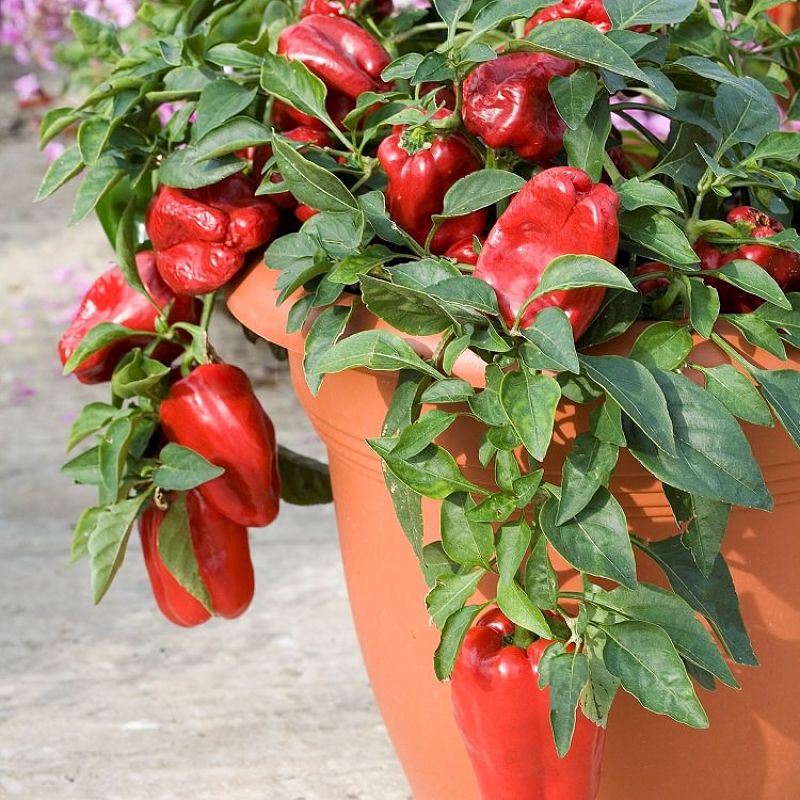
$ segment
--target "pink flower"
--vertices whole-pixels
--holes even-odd
[[[37,75],[33,73],[27,73],[13,82],[13,86],[19,100],[23,103],[32,101],[38,99],[42,92],[41,86]]]
[[[48,163],[51,163],[61,156],[66,149],[64,144],[57,140],[53,140],[46,145],[43,151],[45,157]]]

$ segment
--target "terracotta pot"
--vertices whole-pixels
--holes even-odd
[[[351,605],[363,656],[381,712],[416,800],[477,800],[478,792],[452,716],[448,685],[436,682],[430,662],[438,639],[428,621],[423,600],[426,589],[413,553],[397,523],[378,460],[363,440],[378,435],[395,382],[394,375],[356,370],[328,376],[316,399],[307,390],[302,371],[302,335],[284,333],[290,301],[276,309],[275,273],[259,265],[248,275],[229,297],[230,310],[246,327],[289,350],[293,388],[328,449],[342,553]],[[800,777],[800,684],[794,675],[800,659],[800,587],[796,566],[796,522],[800,514],[800,454],[782,430],[747,427],[747,432],[776,502],[773,514],[736,508],[732,514],[725,549],[761,667],[734,669],[743,691],[720,688],[714,694],[700,690],[711,722],[710,732],[694,731],[643,710],[631,697],[621,692],[611,716],[599,800],[672,800],[683,795],[711,800],[782,800],[797,796]],[[625,452],[611,485],[637,535],[657,539],[677,532],[660,486]],[[469,479],[484,484],[490,480],[474,455],[481,428],[473,419],[456,422],[441,442],[457,456]],[[545,465],[549,479],[559,480],[561,464],[577,429],[586,429],[585,411],[565,403],[559,410],[556,438]],[[475,357],[460,360],[454,372],[477,386],[483,385],[482,363]],[[748,346],[733,333],[729,338],[763,366],[777,367],[775,359]],[[723,361],[715,347],[700,346],[691,358],[709,366]],[[438,539],[438,503],[424,505],[426,532]],[[360,308],[353,316],[352,331],[384,325]],[[436,337],[406,337],[423,357],[432,353]],[[639,578],[662,583],[664,578],[648,561],[640,562]],[[613,344],[617,352],[626,353],[641,326]]]

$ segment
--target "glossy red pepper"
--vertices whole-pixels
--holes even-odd
[[[515,625],[496,609],[489,612],[467,633],[453,671],[451,687],[455,718],[464,740],[484,800],[594,800],[599,786],[605,731],[578,712],[571,748],[564,758],[558,758],[549,721],[549,690],[538,687],[538,666],[543,653],[552,642],[538,639],[525,649],[509,643],[515,632]]]
[[[341,2],[337,0],[306,0],[300,14],[302,18],[317,14],[332,16],[342,16],[349,10],[364,6],[377,19],[382,19],[391,14],[393,10],[393,0],[345,0]]]
[[[564,19],[580,19],[592,25],[602,32],[608,32],[612,26],[610,18],[601,0],[562,0],[562,1],[541,10],[532,17],[527,24],[525,30],[526,35],[534,28],[544,23]]]
[[[474,238],[470,236],[457,242],[447,249],[444,255],[455,260],[460,263],[464,264],[477,265],[478,255],[475,251],[474,242]],[[482,246],[484,239],[479,236],[479,240]]]
[[[445,194],[456,181],[482,167],[481,160],[464,137],[458,134],[435,133],[419,128],[411,130],[404,126],[395,126],[393,134],[383,140],[378,149],[378,158],[388,177],[388,185],[385,191],[388,211],[394,221],[420,244],[424,244],[433,225],[432,216],[441,213]],[[444,253],[454,244],[483,232],[488,212],[483,209],[464,216],[447,220],[438,230],[431,243],[431,251],[438,254]],[[447,117],[450,112],[442,109],[435,115],[436,119]]]
[[[472,134],[479,137],[491,148],[511,147],[521,158],[538,161],[546,161],[557,155],[562,148],[566,125],[558,113],[548,90],[551,77],[569,75],[578,68],[578,64],[544,53],[519,52],[505,55],[480,65],[465,80],[463,90],[463,116],[465,125]]]
[[[727,251],[700,238],[695,244],[695,250],[700,258],[703,271],[717,269],[735,260],[749,260],[759,265],[776,281],[784,292],[800,291],[800,254],[764,244],[744,244]],[[754,238],[767,238],[775,235],[784,229],[781,223],[763,212],[747,205],[732,209],[726,216],[726,221],[737,228],[743,236]],[[708,277],[707,282],[718,289],[722,313],[747,313],[761,305],[763,300],[718,279]]]
[[[265,197],[256,197],[254,184],[239,172],[216,184],[193,190],[184,190],[161,186],[150,203],[147,214],[146,227],[156,253],[156,264],[162,278],[175,293],[182,295],[196,295],[216,290],[229,281],[243,267],[247,253],[268,244],[277,229],[279,218],[278,209]]]
[[[227,618],[235,618],[244,612],[251,602],[254,591],[254,575],[250,555],[247,529],[222,515],[207,503],[200,492],[193,490],[186,494],[189,529],[201,579],[208,592],[215,614]],[[212,616],[201,602],[182,587],[163,562],[158,550],[158,538],[160,527],[166,512],[151,504],[138,521],[146,567],[155,599],[164,616],[176,624],[191,628],[206,621]]]
[[[525,303],[538,286],[544,270],[553,259],[565,254],[590,254],[614,263],[619,239],[618,215],[620,199],[612,188],[604,184],[594,184],[584,171],[572,167],[555,167],[539,173],[518,193],[492,229],[480,254],[474,276],[483,279],[495,288],[501,312],[510,326]],[[576,340],[585,332],[600,308],[605,290],[599,286],[547,293],[530,304],[522,316],[521,327],[528,326],[543,307],[559,306],[570,319]]]
[[[99,277],[91,286],[84,297],[74,319],[58,341],[58,353],[63,366],[90,330],[100,323],[109,322],[140,331],[154,332],[158,314],[152,303],[128,285],[119,267],[115,265]],[[200,307],[194,298],[177,297],[163,281],[156,270],[154,253],[148,251],[137,254],[136,263],[140,278],[158,307],[162,309],[173,302],[169,315],[169,322],[198,322]],[[109,380],[117,364],[123,356],[135,347],[145,347],[152,341],[152,337],[133,337],[115,342],[97,351],[80,362],[73,374],[83,383],[90,384]],[[169,363],[181,353],[180,346],[164,342],[153,352],[153,357]]]
[[[636,287],[641,294],[646,295],[652,294],[662,288],[669,286],[671,282],[666,278],[660,277],[650,280],[646,280],[636,283]],[[671,272],[671,267],[663,263],[652,261],[638,265],[634,270],[634,276],[637,277],[654,273],[667,273]]]
[[[391,61],[389,54],[372,35],[347,17],[313,14],[286,28],[279,37],[278,53],[303,64],[325,82],[328,88],[327,105],[332,118],[338,123],[355,104],[355,100],[362,94],[369,91],[382,92],[388,87],[380,77],[382,71]],[[278,108],[278,123],[286,123],[286,118],[292,118],[296,124],[318,127],[320,122],[282,103]]]
[[[255,395],[248,377],[240,368],[227,364],[209,364],[201,366],[173,385],[160,407],[160,419],[163,430],[168,440],[196,451],[212,463],[225,469],[224,474],[200,486],[198,490],[217,511],[240,525],[255,527],[265,526],[275,519],[279,508],[280,488],[274,427]]]

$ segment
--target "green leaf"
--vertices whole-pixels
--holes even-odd
[[[587,332],[580,338],[580,346],[585,347],[597,345],[616,338],[628,330],[639,317],[643,303],[642,295],[638,292],[632,293],[626,290],[611,290],[606,292],[601,308]]]
[[[327,91],[324,82],[315,75],[300,61],[289,61],[285,58],[267,53],[263,53],[263,59],[260,78],[261,88],[271,95],[287,103],[295,109],[324,121],[331,127],[335,127],[328,114],[325,104]]]
[[[756,161],[773,159],[793,163],[800,159],[800,139],[794,131],[771,131],[759,142],[748,158],[748,161]]]
[[[144,296],[150,297],[140,277],[136,261],[135,238],[135,221],[136,205],[135,198],[132,198],[126,206],[124,211],[119,220],[115,236],[115,254],[121,271],[129,286]]]
[[[304,343],[304,350],[303,369],[309,389],[314,397],[318,394],[324,375],[318,368],[319,362],[331,349],[336,343],[344,332],[352,312],[352,303],[345,306],[332,306],[324,310],[316,319],[309,330]]]
[[[696,0],[604,0],[604,5],[612,21],[615,28],[629,28],[641,25],[678,23],[684,21],[695,9],[697,5]]]
[[[583,712],[589,719],[602,726],[607,724],[608,716],[615,696],[620,684],[619,680],[606,669],[602,654],[606,642],[606,638],[601,629],[589,628],[590,635],[585,640],[585,648],[589,669],[589,681],[580,702]]]
[[[608,396],[614,400],[631,420],[659,450],[669,454],[676,453],[676,443],[674,439],[673,424],[664,394],[652,374],[638,362],[618,356],[580,356],[580,362],[587,376],[605,390]]]
[[[360,210],[357,201],[341,181],[330,171],[310,161],[280,137],[275,136],[273,140],[273,148],[278,167],[291,192],[297,200],[319,210],[338,212]]]
[[[403,286],[398,286],[370,276],[362,275],[360,281],[364,302],[371,312],[402,332],[414,335],[427,335],[440,332],[451,326],[453,321],[425,292]]]
[[[689,316],[692,327],[703,337],[707,339],[711,337],[712,332],[720,311],[720,300],[716,288],[708,285],[701,278],[688,278],[685,283],[689,291]]]
[[[515,19],[531,17],[534,13],[543,7],[554,4],[555,0],[497,0],[493,0],[480,8],[473,22],[472,39],[476,38],[485,32],[504,27],[507,23]]]
[[[557,382],[551,377],[535,373],[522,366],[517,370],[508,373],[503,380],[500,391],[500,398],[504,411],[527,451],[538,461],[543,460],[551,442],[557,405],[561,397],[561,391]]]
[[[568,76],[553,76],[548,85],[548,89],[559,114],[569,128],[575,130],[586,117],[593,104],[598,85],[598,81],[595,73],[585,68],[579,70]]]
[[[35,200],[37,202],[47,198],[67,182],[81,172],[84,167],[83,161],[77,145],[71,145],[60,156],[51,163],[46,172],[37,193]]]
[[[82,122],[78,130],[77,141],[82,160],[88,166],[95,164],[105,147],[112,129],[110,121],[102,117],[92,116]]]
[[[602,404],[594,409],[590,417],[592,434],[600,441],[622,447],[626,446],[626,441],[622,425],[620,406],[612,398],[607,398]]]
[[[756,145],[761,141],[766,134],[777,129],[779,122],[778,108],[770,93],[759,81],[751,77],[743,77],[738,85],[722,84],[716,93],[713,105],[716,117],[724,137],[718,148],[718,152],[723,153],[729,148],[743,142]]]
[[[574,342],[571,325],[567,316],[564,311],[556,306],[551,306],[542,309],[537,313],[531,326],[522,330],[522,335],[559,370],[566,370],[577,374],[581,370]]]
[[[536,299],[550,292],[594,286],[603,286],[636,292],[636,290],[622,271],[613,264],[591,255],[564,255],[555,259],[545,268],[540,283],[530,299]],[[539,30],[551,27],[550,24],[539,26],[533,30]]]
[[[516,582],[512,581],[505,581],[501,579],[497,589],[497,604],[502,612],[514,623],[539,636],[548,639],[552,639],[552,632],[544,616],[540,610]]]
[[[667,263],[682,266],[694,265],[699,262],[699,258],[690,244],[683,230],[668,216],[660,211],[649,208],[640,208],[634,211],[625,211],[620,214],[620,229],[627,237],[643,246],[648,253]]]
[[[731,656],[737,663],[754,666],[758,664],[740,612],[738,597],[727,564],[720,554],[709,577],[704,576],[697,567],[690,552],[681,542],[680,536],[656,542],[647,543],[637,540],[637,546],[657,562],[666,575],[673,590],[692,607],[708,619]]]
[[[99,514],[103,511],[102,507],[92,507],[84,510],[74,527],[70,555],[70,564],[73,564],[81,558],[88,555],[88,542],[90,537],[96,526],[97,521]]]
[[[726,314],[724,318],[740,331],[748,342],[765,350],[779,359],[785,361],[787,357],[785,346],[779,335],[772,326],[763,319],[753,314]]]
[[[99,446],[94,446],[82,452],[68,461],[61,467],[61,471],[77,483],[100,486],[102,483],[102,477],[99,466]]]
[[[610,72],[637,80],[647,85],[650,81],[625,51],[587,22],[577,19],[561,19],[534,28],[526,38],[539,49],[567,59],[572,59],[588,64],[592,64]]]
[[[522,519],[518,522],[505,524],[500,529],[496,546],[497,552],[497,564],[501,581],[513,582],[522,563],[531,541],[531,527]]]
[[[392,457],[396,459],[407,459],[419,453],[429,445],[450,427],[458,415],[435,409],[422,415],[410,425],[404,428],[391,452]]]
[[[768,301],[778,307],[791,311],[793,307],[775,280],[763,267],[749,260],[737,259],[722,266],[714,275],[735,286],[751,294]]]
[[[218,159],[223,163],[225,157],[251,147],[266,145],[272,141],[272,135],[269,128],[248,117],[239,116],[231,119],[221,121],[218,125],[203,135],[192,149],[194,164],[202,166],[203,162]]]
[[[169,375],[170,367],[154,359],[144,356],[140,348],[135,348],[131,353],[126,354],[115,369],[111,382],[113,395],[126,399],[142,396],[156,400],[160,400],[166,390],[164,378]]]
[[[469,605],[451,614],[444,625],[441,636],[440,642],[434,654],[434,670],[438,680],[443,681],[450,678],[459,652],[465,636],[473,622],[485,605]]]
[[[632,211],[647,206],[668,208],[682,214],[683,210],[676,193],[663,184],[656,181],[642,181],[637,177],[625,181],[615,188],[619,197],[622,208],[627,211]]]
[[[87,547],[91,562],[91,571],[93,602],[98,604],[107,591],[124,558],[131,529],[144,504],[149,498],[148,493],[124,500],[106,508],[98,514],[95,527],[89,537]]]
[[[450,616],[460,610],[475,592],[480,581],[485,573],[483,569],[466,574],[445,574],[438,577],[435,584],[426,597],[426,605],[432,621],[437,628],[442,629]]]
[[[525,565],[525,592],[537,607],[547,609],[555,609],[557,605],[559,585],[558,579],[549,557],[546,537],[540,534],[534,543],[529,557]]]
[[[159,555],[166,568],[182,587],[202,604],[210,614],[214,611],[210,595],[201,576],[192,541],[185,496],[182,494],[173,500],[158,528],[157,543]]]
[[[571,744],[575,726],[577,705],[582,692],[589,679],[589,669],[587,657],[584,653],[564,652],[551,659],[548,664],[547,675],[547,683],[543,685],[541,674],[539,682],[541,688],[548,684],[550,688],[550,721],[558,754],[562,758],[568,753]]]
[[[630,452],[654,475],[662,481],[682,490],[720,501],[752,508],[771,509],[772,500],[749,444],[740,427],[720,402],[683,375],[656,370],[653,374],[666,400],[672,422],[676,449],[674,455],[656,449],[632,426],[626,423],[625,430]]]
[[[86,50],[88,54],[104,61],[115,62],[122,56],[123,52],[118,40],[113,26],[105,23],[87,14],[76,10],[71,10],[69,18],[70,25],[78,40]]]
[[[661,321],[648,326],[636,340],[630,353],[630,358],[636,360],[648,369],[660,369],[670,371],[684,364],[693,346],[693,338],[685,326],[668,321]]]
[[[606,577],[632,588],[636,587],[636,567],[628,533],[625,515],[620,505],[607,489],[601,487],[583,510],[563,525],[557,525],[558,502],[551,498],[541,508],[539,522],[546,537],[558,553],[579,570],[598,576]]]
[[[739,685],[709,633],[686,602],[675,594],[650,584],[640,584],[635,590],[617,586],[613,591],[598,595],[604,608],[613,610],[634,620],[658,625],[668,634],[679,653],[697,665],[715,675],[727,685],[735,688]]]
[[[758,382],[762,393],[795,443],[800,447],[800,373],[790,369],[772,370],[762,370],[751,366],[750,371]]]
[[[774,424],[772,416],[767,405],[761,395],[751,381],[730,364],[725,364],[715,367],[704,367],[697,365],[693,365],[693,369],[700,371],[705,377],[705,390],[722,403],[730,413],[750,423],[770,427]]]
[[[195,488],[200,485],[220,476],[225,472],[224,468],[215,465],[193,450],[170,442],[162,449],[159,457],[161,463],[155,470],[153,474],[154,484],[165,491],[184,491]]]
[[[395,371],[399,369],[410,368],[438,379],[441,375],[418,356],[411,346],[390,331],[372,330],[357,333],[338,342],[318,361],[317,370],[322,373],[333,373],[356,367],[364,367],[378,371]]]
[[[564,147],[567,153],[569,164],[583,170],[589,174],[593,181],[600,181],[603,170],[603,161],[606,145],[611,129],[611,121],[609,99],[607,93],[601,93],[594,102],[587,115],[574,130],[568,128],[564,136]]]
[[[46,111],[41,121],[39,137],[39,147],[42,148],[60,133],[80,119],[82,115],[71,106],[52,108]]]
[[[67,452],[88,436],[104,427],[119,411],[115,406],[101,402],[93,402],[83,408],[77,418],[73,421],[70,431],[67,447]]]
[[[793,292],[786,295],[792,306],[792,311],[788,311],[765,302],[754,311],[753,315],[767,322],[777,329],[781,337],[796,347],[800,348],[800,293]]]
[[[466,567],[479,566],[489,569],[494,549],[494,534],[491,524],[471,521],[466,516],[465,511],[475,505],[468,493],[459,492],[451,495],[442,501],[440,523],[442,544],[448,556],[455,562]]]
[[[195,124],[198,138],[201,138],[228,120],[246,109],[255,98],[256,94],[256,88],[249,89],[230,79],[220,78],[206,85],[201,92],[196,112],[196,120]]]
[[[97,160],[87,171],[77,190],[69,224],[74,225],[81,221],[94,209],[97,204],[122,178],[126,174],[126,170],[119,165],[118,157],[111,153],[106,153]]]
[[[562,490],[559,502],[556,524],[561,525],[575,516],[586,507],[601,486],[606,486],[617,464],[619,449],[616,445],[602,442],[590,433],[583,433],[577,437],[562,470]]]
[[[454,183],[445,194],[441,218],[446,218],[462,216],[492,205],[519,191],[527,183],[524,179],[514,173],[496,169],[484,169],[470,174]]]
[[[497,297],[493,289],[485,282],[471,276],[460,276],[447,279],[427,287],[426,291],[452,318],[468,323],[473,321],[479,324],[486,324],[485,315],[499,316],[499,309],[497,303]]]
[[[680,722],[694,728],[707,728],[708,719],[696,695],[683,664],[668,635],[659,626],[631,620],[604,627],[607,639],[603,654],[606,666],[610,672],[619,678],[624,689],[637,698],[643,706],[654,713],[667,715]]]
[[[421,402],[432,404],[455,403],[465,402],[476,393],[474,388],[464,380],[453,378],[438,381],[432,384],[424,391],[421,397]]]
[[[279,444],[278,449],[278,464],[280,479],[281,499],[287,503],[304,506],[330,503],[333,499],[328,465],[317,460],[295,452]]]
[[[100,472],[102,480],[101,499],[106,503],[113,503],[117,501],[133,431],[132,423],[130,417],[121,417],[113,420],[100,441],[98,455]]]

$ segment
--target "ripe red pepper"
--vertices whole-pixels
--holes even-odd
[[[460,263],[464,264],[477,265],[478,255],[475,251],[473,237],[471,236],[457,242],[447,249],[444,255],[455,260]],[[482,246],[484,239],[479,237]]]
[[[532,17],[527,24],[525,30],[525,36],[534,28],[544,23],[564,19],[579,19],[589,23],[604,33],[610,30],[612,26],[610,18],[601,0],[562,0],[562,1],[541,10]]]
[[[341,2],[337,0],[306,0],[300,14],[302,18],[317,14],[332,16],[342,16],[349,10],[362,5],[367,6],[376,19],[382,19],[391,14],[393,10],[393,0],[345,0]]]
[[[522,306],[539,285],[544,270],[553,259],[566,254],[590,254],[612,262],[616,259],[619,237],[618,215],[620,199],[612,188],[604,184],[594,184],[584,171],[572,167],[556,167],[540,172],[523,187],[500,217],[488,237],[478,260],[474,276],[483,279],[495,289],[501,312],[511,326]],[[568,315],[576,340],[584,333],[600,308],[606,290],[598,286],[547,293],[530,304],[523,315],[520,327],[527,327],[543,307],[558,306]]]
[[[663,263],[652,261],[638,265],[634,270],[634,275],[636,277],[653,273],[667,273],[671,272],[671,267]],[[644,295],[648,295],[662,288],[669,286],[671,282],[666,278],[661,277],[650,280],[642,281],[636,284],[638,291]]]
[[[395,126],[393,134],[383,140],[378,149],[378,157],[388,177],[388,185],[385,192],[388,210],[393,220],[419,243],[424,244],[433,225],[432,216],[441,213],[445,194],[456,181],[482,167],[482,162],[466,139],[459,134],[431,133],[420,128],[411,130],[404,126]],[[483,209],[467,215],[447,220],[432,238],[431,251],[438,254],[444,253],[454,244],[483,232],[488,212]],[[450,112],[441,109],[434,118],[445,118]]]
[[[240,368],[227,364],[207,364],[199,367],[172,386],[167,397],[160,405],[160,419],[163,430],[168,440],[194,450],[212,463],[225,469],[224,474],[200,486],[198,490],[217,511],[240,525],[258,527],[266,526],[275,519],[279,508],[280,488],[274,427],[255,395],[248,377]]]
[[[557,155],[562,147],[566,125],[556,109],[548,89],[549,80],[555,76],[568,76],[578,68],[578,63],[543,53],[518,52],[506,55],[480,65],[465,80],[463,90],[463,114],[465,126],[474,135],[479,137],[491,148],[511,147],[521,158],[538,161],[546,161]]]
[[[154,306],[141,294],[128,285],[119,267],[115,265],[99,277],[91,286],[84,297],[74,319],[58,341],[58,349],[61,362],[65,364],[89,331],[100,323],[109,322],[140,331],[154,332],[158,314]],[[155,256],[152,252],[143,252],[136,255],[137,270],[144,285],[160,309],[173,302],[169,315],[169,322],[198,322],[200,305],[192,298],[177,298],[156,271]],[[82,360],[73,373],[82,383],[91,384],[110,380],[115,367],[123,356],[135,347],[146,347],[153,339],[149,337],[133,337],[112,343]],[[153,357],[169,363],[181,353],[181,347],[164,341],[153,353]]]
[[[800,291],[800,254],[764,244],[744,244],[726,252],[715,245],[700,239],[695,244],[695,250],[700,258],[703,271],[717,269],[735,260],[750,260],[762,267],[778,284],[784,292]],[[753,207],[742,206],[733,209],[727,214],[726,221],[737,228],[745,236],[756,238],[772,237],[784,229],[780,222]],[[748,313],[762,304],[763,300],[718,279],[708,278],[706,282],[716,287],[720,295],[721,312],[726,313]]]
[[[244,612],[251,602],[254,591],[254,575],[250,555],[247,529],[222,515],[206,502],[200,492],[193,490],[186,494],[188,519],[193,548],[201,578],[208,592],[215,614],[227,618],[235,618]],[[151,504],[138,521],[146,567],[155,599],[162,613],[173,623],[186,627],[198,625],[208,620],[211,615],[201,602],[182,587],[163,562],[158,550],[159,529],[166,512]]]
[[[538,687],[538,666],[545,649],[553,642],[539,638],[526,649],[510,644],[516,626],[497,609],[489,612],[467,633],[453,671],[451,687],[455,718],[464,739],[480,789],[483,800],[594,800],[599,786],[605,731],[578,712],[571,749],[564,758],[558,758],[549,721],[549,690]]]
[[[380,77],[382,71],[391,61],[389,54],[375,38],[353,21],[345,17],[313,14],[288,27],[281,33],[278,44],[278,54],[286,56],[290,60],[298,60],[325,82],[328,88],[327,105],[332,118],[338,123],[354,105],[359,95],[369,91],[380,92],[386,90],[387,86]],[[289,117],[297,124],[319,127],[311,117],[282,104],[278,110],[279,118],[277,124]]]
[[[161,186],[152,200],[147,212],[146,227],[156,253],[156,265],[162,278],[177,295],[196,295],[214,291],[229,281],[243,267],[247,253],[268,244],[275,232],[279,221],[278,211],[266,197],[256,197],[253,184],[243,174],[235,174],[216,184],[193,190],[184,190]]]

